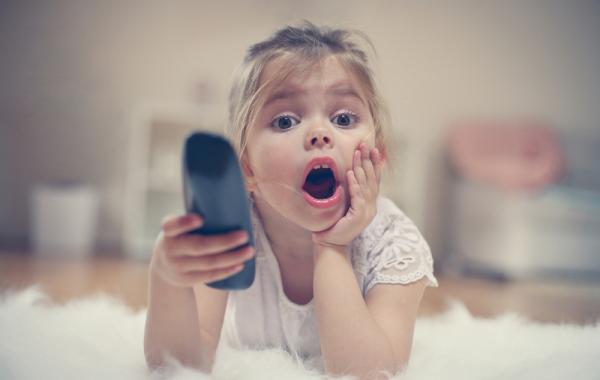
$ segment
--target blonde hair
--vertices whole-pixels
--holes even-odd
[[[366,95],[366,100],[374,122],[376,145],[389,162],[389,141],[383,132],[389,128],[389,113],[379,92],[365,52],[359,45],[360,38],[375,52],[373,45],[368,37],[360,31],[319,27],[305,20],[299,27],[287,26],[277,31],[268,39],[250,46],[242,63],[237,70],[229,95],[229,117],[226,133],[236,149],[241,160],[244,155],[247,142],[247,131],[265,99],[265,89],[273,83],[281,83],[284,78],[298,70],[309,69],[315,64],[319,64],[324,56],[335,55],[343,65],[357,77]],[[300,59],[292,65],[288,65],[274,78],[268,78],[260,85],[261,75],[267,64],[274,59],[287,55],[291,55]]]

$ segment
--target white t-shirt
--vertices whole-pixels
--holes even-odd
[[[228,301],[220,341],[236,348],[251,348],[256,349],[281,348],[304,359],[317,358],[321,356],[316,317],[314,307],[314,299],[304,305],[294,304],[284,293],[278,261],[273,253],[255,208],[253,206],[252,215],[256,249],[256,275],[253,284],[246,290],[229,292]],[[429,247],[412,221],[389,199],[380,196],[377,205],[378,209],[376,217],[366,229],[352,241],[350,247],[351,261],[363,298],[376,283],[407,284],[426,277],[428,281],[428,286],[437,287],[438,283],[433,274],[433,261]]]

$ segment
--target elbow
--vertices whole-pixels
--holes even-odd
[[[357,361],[353,363],[339,363],[343,365],[337,365],[333,363],[326,363],[325,367],[327,375],[331,377],[350,376],[360,380],[387,380],[403,372],[407,367],[409,358],[404,356],[398,358],[393,355],[386,355],[384,356],[379,356],[375,359],[371,361]]]
[[[191,355],[189,351],[185,353],[179,352],[172,352],[153,347],[145,346],[144,351],[145,359],[147,367],[150,371],[154,371],[162,369],[166,367],[180,365],[189,368],[197,370],[206,374],[211,374],[214,364],[215,354],[209,355],[204,355],[200,352],[195,352]]]
[[[373,368],[369,368],[348,370],[344,371],[332,370],[327,370],[326,375],[333,378],[345,376],[349,376],[357,380],[388,380],[397,375],[400,372],[395,371],[391,368],[381,367],[375,367]]]
[[[147,368],[152,372],[164,367],[164,361],[159,356],[146,354],[145,357]]]
[[[151,347],[147,343],[144,346],[144,354],[147,367],[150,371],[155,371],[166,366],[166,365],[162,351]]]
[[[152,372],[163,369],[167,367],[180,365],[181,366],[199,371],[209,376],[212,373],[214,362],[208,362],[204,363],[200,361],[191,358],[187,358],[181,357],[175,358],[171,356],[172,360],[168,360],[165,355],[150,354],[146,354],[145,356],[147,368]]]
[[[404,366],[391,365],[387,366],[383,365],[377,366],[361,368],[355,368],[348,370],[340,370],[330,369],[326,370],[327,377],[333,377],[350,376],[357,380],[388,380],[402,373],[404,369]]]

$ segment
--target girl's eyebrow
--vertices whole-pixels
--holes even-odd
[[[339,84],[335,84],[330,87],[326,93],[331,94],[342,97],[346,96],[353,97],[359,100],[364,106],[364,101],[362,97],[358,94],[350,84],[344,83]]]
[[[332,95],[340,97],[353,97],[360,101],[364,105],[365,103],[363,99],[354,88],[353,86],[345,82],[340,83],[335,83],[326,90],[326,95]],[[307,93],[307,91],[297,87],[289,89],[283,89],[275,92],[265,101],[264,106],[265,107],[274,102],[280,100],[291,99],[296,98]]]
[[[264,107],[268,106],[271,103],[280,100],[286,99],[295,98],[302,94],[306,93],[306,91],[299,89],[287,89],[285,90],[276,91],[264,102]]]

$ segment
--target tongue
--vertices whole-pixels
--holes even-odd
[[[332,191],[333,183],[330,178],[325,177],[318,180],[307,181],[303,187],[305,191],[315,198],[319,199],[323,199],[327,198],[332,195]]]

